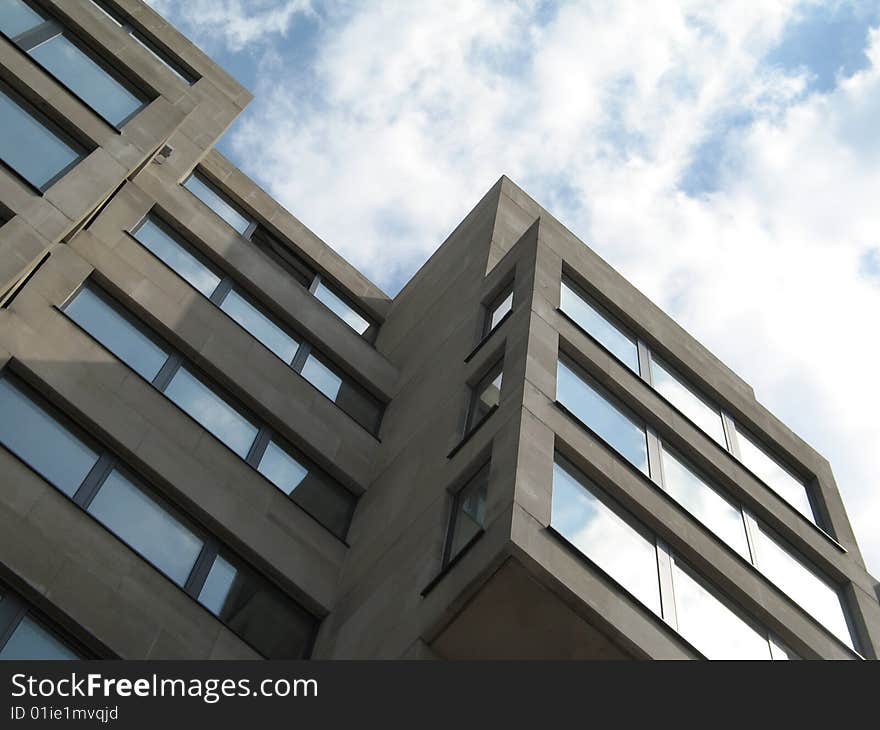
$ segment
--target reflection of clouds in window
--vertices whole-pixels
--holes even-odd
[[[362,317],[350,306],[321,282],[318,285],[314,293],[315,297],[331,310],[347,324],[359,334],[363,334],[369,327],[369,322]]]
[[[838,593],[835,589],[814,573],[777,541],[767,528],[758,523],[758,528],[755,532],[757,545],[757,566],[769,579],[818,621],[848,646],[853,647],[852,640]]]
[[[555,463],[553,487],[551,525],[594,562],[657,614],[661,614],[658,571],[655,545],[592,494],[573,476],[560,465]]]
[[[497,306],[492,313],[489,326],[489,331],[493,330],[508,313],[512,310],[513,292],[511,291]]]
[[[304,378],[325,395],[332,400],[335,401],[339,393],[342,382],[341,378],[338,376],[313,355],[309,354],[301,373]]]
[[[247,454],[258,429],[203,383],[184,369],[180,367],[165,390],[165,394],[182,409],[244,459]]]
[[[557,399],[578,418],[642,472],[648,474],[648,463],[647,444],[645,430],[631,420],[607,400],[596,390],[576,374],[560,360],[557,371]]]
[[[651,363],[651,370],[653,386],[677,408],[722,446],[726,448],[726,441],[720,412],[709,405],[678,378],[652,356]]]
[[[560,308],[582,328],[635,372],[639,372],[637,343],[612,324],[606,317],[563,282],[561,289],[561,295]]]
[[[154,220],[147,218],[133,235],[137,240],[176,273],[205,296],[209,298],[220,282],[220,278],[212,271],[204,265],[158,224]]]
[[[664,489],[686,509],[729,545],[742,555],[747,560],[751,560],[741,511],[696,475],[667,450],[663,448]]]
[[[750,434],[737,427],[738,443],[743,464],[788,502],[809,519],[814,520],[813,514],[804,484],[793,476],[758,445]]]
[[[768,640],[749,625],[710,592],[675,561],[673,568],[674,589],[679,633],[710,659],[771,659]]]

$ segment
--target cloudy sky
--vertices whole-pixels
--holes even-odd
[[[512,178],[750,383],[761,401],[831,460],[869,566],[880,575],[880,135],[880,2],[746,0],[742,2],[506,1],[481,0],[333,2],[301,0],[149,0],[160,11],[256,94],[256,100],[221,142],[223,152],[392,296],[503,172]]]

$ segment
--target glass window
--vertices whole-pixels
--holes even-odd
[[[242,235],[250,225],[251,221],[243,215],[230,203],[211,185],[204,180],[200,175],[193,173],[183,185],[231,226]]]
[[[151,217],[147,217],[133,234],[139,242],[202,294],[209,298],[220,283],[220,277],[187,250],[166,227]]]
[[[331,310],[347,324],[359,334],[364,334],[371,324],[356,312],[356,311],[341,298],[332,291],[321,281],[314,292],[315,297]]]
[[[808,567],[776,538],[762,523],[758,522],[755,532],[757,558],[756,563],[759,570],[763,573],[785,593],[845,644],[854,649],[852,639],[838,591],[824,579],[820,577]]]
[[[203,541],[195,535],[177,519],[114,469],[108,476],[88,507],[88,512],[136,551],[182,587],[185,583],[203,546]]]
[[[298,342],[289,335],[253,305],[234,290],[230,290],[224,298],[220,306],[223,311],[287,364],[291,363],[299,346]]]
[[[257,226],[251,237],[253,243],[289,275],[308,289],[315,277],[314,271],[298,256],[292,251],[290,247],[280,242],[277,238],[270,234],[261,226]]]
[[[19,457],[53,485],[65,494],[72,497],[98,459],[98,455],[5,379],[0,379],[0,443]]]
[[[653,387],[680,411],[723,447],[726,448],[726,440],[720,412],[709,404],[686,384],[668,367],[653,356],[651,356],[651,372]]]
[[[645,428],[636,423],[619,408],[611,403],[608,398],[560,359],[558,363],[557,376],[557,400],[632,464],[647,475],[648,471],[647,443]]]
[[[451,532],[446,559],[446,564],[456,557],[483,529],[485,525],[485,515],[489,476],[489,466],[487,465],[463,488],[459,492],[454,499],[454,506],[450,528]]]
[[[655,542],[617,513],[605,500],[597,497],[602,491],[579,473],[576,477],[574,467],[562,466],[558,461],[554,466],[551,509],[551,526],[588,557],[658,615],[661,615],[659,577]]]
[[[91,57],[64,35],[59,34],[29,50],[30,55],[112,125],[118,126],[143,106],[143,100],[133,93],[109,73]]]
[[[46,20],[22,0],[1,0],[0,5],[0,30],[11,39],[42,24]]]
[[[184,368],[180,367],[177,371],[164,391],[165,395],[205,428],[241,457],[246,458],[259,429],[221,397]]]
[[[488,321],[487,333],[495,329],[504,317],[512,311],[513,297],[513,291],[510,291],[506,296],[491,309]]]
[[[289,495],[293,501],[337,536],[344,538],[354,506],[355,499],[351,493],[316,470],[309,470],[286,450],[271,440],[259,462],[258,471],[265,476],[283,492]]]
[[[736,431],[741,460],[744,465],[796,509],[809,519],[815,522],[815,520],[805,485],[795,477],[784,467],[764,450],[750,434],[737,426]]]
[[[302,376],[315,387],[330,399],[335,401],[342,385],[342,379],[311,353],[307,359],[302,371]]]
[[[76,660],[81,658],[63,643],[52,633],[26,615],[21,620],[4,646],[0,650],[0,660]]]
[[[638,349],[636,340],[625,333],[611,321],[610,317],[602,312],[598,306],[589,302],[564,281],[562,283],[560,309],[604,347],[617,357],[635,373],[639,374]]]
[[[499,370],[485,378],[474,389],[470,416],[468,420],[468,431],[477,425],[491,410],[499,405],[503,376],[503,372]]]
[[[741,509],[723,496],[663,446],[662,449],[664,488],[669,494],[708,528],[747,560],[751,560]]]
[[[204,606],[265,657],[271,659],[291,659],[307,657],[316,625],[315,619],[265,580],[241,565],[236,565],[230,560],[218,555],[213,564],[198,599]]]
[[[103,298],[85,286],[64,308],[65,313],[74,321],[121,360],[126,363],[148,381],[152,381],[168,359],[168,354],[152,340],[120,313]]]
[[[49,129],[21,105],[0,88],[0,124],[4,132],[0,135],[0,159],[12,169],[36,188],[42,189],[81,157],[80,152]]]
[[[767,637],[761,634],[709,590],[703,582],[676,559],[673,563],[673,580],[678,628],[679,633],[708,658],[719,660],[768,660],[772,658]]]

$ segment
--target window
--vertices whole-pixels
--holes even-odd
[[[0,125],[4,131],[0,138],[0,159],[11,169],[39,191],[45,190],[79,161],[84,155],[82,148],[42,115],[36,112],[17,95],[0,86]]]
[[[477,384],[473,389],[465,431],[466,434],[481,424],[499,405],[503,376],[502,363],[498,362]]]
[[[356,502],[353,495],[301,458],[294,459],[292,449],[271,434],[269,430],[185,363],[181,356],[158,342],[126,315],[104,294],[86,285],[64,306],[64,312],[86,332],[136,371],[201,426],[262,474],[309,514],[340,538],[344,538]],[[97,459],[93,451],[56,426],[26,399],[16,398],[15,389],[0,379],[0,407],[9,404],[9,412],[19,412],[19,423],[0,423],[0,441],[70,496]],[[125,496],[125,486],[114,486],[116,493]],[[150,528],[158,533],[156,525]]]
[[[645,428],[634,420],[620,407],[614,404],[612,398],[608,395],[566,358],[560,357],[557,370],[557,400],[571,413],[593,431],[634,466],[645,474],[649,474],[647,444]]]
[[[305,459],[292,454],[290,449],[270,440],[258,463],[257,469],[281,491],[289,496],[293,501],[325,527],[339,537],[344,538],[349,527],[356,503],[354,496],[347,490],[324,475],[320,471],[307,467]]]
[[[673,581],[678,632],[710,659],[740,660],[774,659],[766,631],[757,629],[724,601],[717,597],[705,582],[677,559],[673,559]]]
[[[667,366],[652,354],[650,361],[651,376],[653,387],[680,411],[724,448],[727,447],[721,413],[691,388]]]
[[[261,226],[256,226],[251,235],[252,242],[278,266],[311,292],[317,299],[359,334],[369,340],[373,339],[377,328],[343,296],[320,276],[299,256],[288,246],[282,243]]]
[[[581,328],[634,372],[639,373],[638,347],[636,339],[625,332],[623,328],[614,323],[613,318],[604,312],[600,306],[594,303],[573,284],[563,280],[561,288],[560,310]]]
[[[681,505],[744,558],[751,561],[750,553],[741,509],[702,478],[679,457],[673,454],[665,444],[661,446],[663,478],[663,488]]]
[[[63,489],[57,482],[51,482],[83,509],[193,598],[198,601],[264,656],[279,659],[301,658],[307,655],[317,623],[313,617],[282,592],[230,554],[213,538],[196,526],[131,476],[112,454],[92,452],[97,466],[84,474],[79,469],[71,489]],[[34,622],[20,622],[17,629],[4,623],[12,604],[5,593],[0,602],[0,658],[77,658],[47,631]],[[5,432],[16,426],[22,402],[41,415],[42,431],[30,434],[39,443],[45,434],[50,438],[42,447],[47,451],[54,445],[53,434],[60,429],[68,432],[30,392],[0,377],[0,394],[14,392],[17,406],[10,410],[5,407],[10,401],[3,402],[0,411],[0,426]],[[59,458],[59,471],[67,461]],[[82,441],[70,433],[69,438]]]
[[[316,629],[316,622],[314,618],[264,579],[221,550],[214,558],[209,572],[197,595],[199,602],[268,659],[304,658],[308,655]]]
[[[637,522],[598,487],[557,452],[555,458],[551,510],[551,527],[569,543],[593,562],[710,659],[785,659],[790,655],[767,630],[761,627],[725,599],[701,577],[679,560],[649,531]],[[661,575],[671,576],[661,580]]]
[[[744,465],[780,496],[811,521],[815,522],[815,518],[805,486],[774,458],[768,454],[748,432],[737,426],[736,433],[740,459]]]
[[[73,648],[75,642],[62,638],[60,631],[49,627],[48,623],[20,597],[8,589],[0,588],[0,660],[75,660],[87,658],[84,652]]]
[[[198,79],[197,75],[184,68],[180,62],[174,59],[170,53],[160,47],[158,43],[136,28],[123,16],[102,0],[89,0],[92,4],[104,14],[109,20],[128,34],[157,60],[187,84],[192,85]]]
[[[484,336],[491,332],[512,312],[513,304],[513,293],[512,288],[493,301],[487,309],[487,318],[484,332]]]
[[[0,29],[23,51],[29,54],[34,60],[111,125],[119,127],[146,104],[145,97],[106,64],[100,61],[56,21],[45,18],[20,0],[11,0],[0,14]]]
[[[757,568],[816,620],[850,648],[854,646],[839,592],[828,579],[819,576],[813,568],[809,567],[786,546],[782,542],[773,532],[759,521],[754,520],[757,561]]]
[[[447,535],[443,564],[445,568],[482,533],[485,526],[485,516],[490,468],[488,463],[454,495],[449,528]]]
[[[68,496],[72,496],[76,490],[98,461],[98,454],[70,431],[29,398],[6,378],[0,378],[0,444],[18,457],[55,487]]]
[[[315,297],[333,312],[356,332],[362,336],[370,326],[370,322],[365,319],[357,313],[354,309],[335,293],[322,281],[320,281],[314,291]]]
[[[174,582],[183,587],[203,547],[203,541],[190,529],[114,468],[103,482],[99,491],[87,508],[88,512],[124,542],[164,573]]]
[[[551,511],[551,526],[653,611],[661,616],[661,608],[655,539],[622,517],[618,510],[611,507],[609,500],[598,497],[600,490],[572,467],[558,460],[554,465]]]
[[[133,231],[132,236],[242,327],[337,405],[363,427],[375,434],[378,427],[382,409],[380,404],[362,388],[340,373],[307,343],[294,336],[274,318],[238,290],[231,278],[215,269],[194,252],[163,222],[153,215],[148,215]]]
[[[240,234],[244,235],[252,225],[252,221],[247,217],[209,182],[198,173],[194,172],[185,182],[184,186]]]

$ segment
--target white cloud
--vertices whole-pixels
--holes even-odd
[[[388,1],[321,6],[320,43],[308,69],[279,70],[261,81],[254,106],[230,135],[244,168],[278,197],[290,210],[379,283],[392,287],[414,271],[502,173],[507,173],[752,384],[763,402],[828,457],[833,465],[864,552],[880,573],[880,388],[872,387],[880,357],[880,287],[864,275],[866,257],[880,245],[880,136],[880,31],[870,34],[868,66],[825,94],[811,91],[804,71],[770,67],[763,60],[790,23],[810,12],[812,3],[790,0],[726,3],[579,2],[550,11],[551,3],[480,0],[420,3]],[[296,15],[290,3],[261,4],[250,19],[238,3],[216,4],[225,41],[232,49],[288,30]],[[693,162],[704,163],[709,141],[720,156],[716,185],[695,198],[684,193],[680,184]],[[280,47],[266,43],[264,52],[277,55]]]

